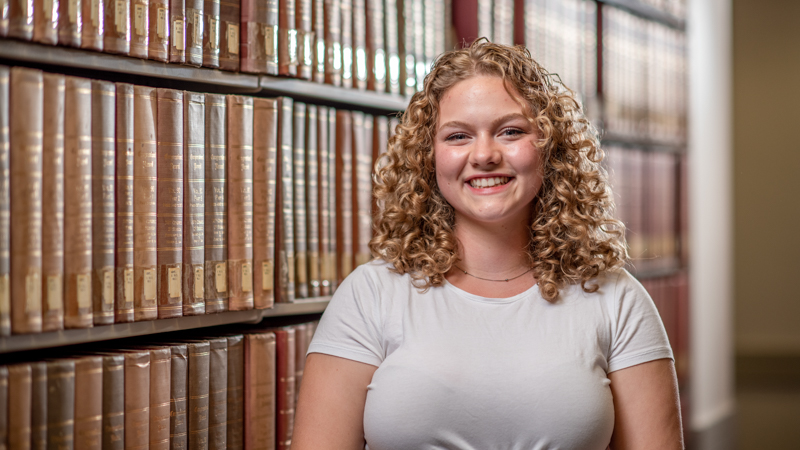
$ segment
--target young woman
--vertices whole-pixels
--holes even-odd
[[[370,244],[375,260],[356,269],[339,287],[324,314],[310,348],[298,404],[293,449],[607,449],[678,449],[683,448],[676,378],[668,340],[654,304],[640,284],[622,268],[627,258],[622,224],[612,218],[613,201],[603,169],[597,136],[571,93],[539,66],[525,50],[478,41],[469,48],[442,54],[425,80],[424,89],[413,96],[377,173],[376,196],[382,207],[375,220],[376,235]]]

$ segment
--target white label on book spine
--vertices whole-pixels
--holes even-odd
[[[170,298],[174,298],[181,297],[182,292],[181,285],[181,268],[168,268],[168,294]]]
[[[181,51],[185,49],[185,45],[184,20],[180,19],[173,20],[173,47],[176,49]]]
[[[264,25],[265,51],[266,57],[272,57],[276,54],[277,36],[277,27],[270,25]]]
[[[273,263],[270,259],[270,261],[264,261],[262,264],[262,291],[271,291],[273,288]]]
[[[6,315],[10,313],[10,290],[9,275],[5,274],[0,277],[0,315]]]
[[[198,47],[202,47],[203,33],[203,23],[202,16],[199,12],[195,11],[193,14],[193,31],[192,36],[193,42],[193,46]]]
[[[45,18],[51,25],[54,29],[57,24],[54,20],[55,17],[53,5],[53,0],[44,0],[43,6]],[[0,6],[0,13],[5,15],[7,6],[6,7],[7,1],[3,0],[0,3],[3,6]]]
[[[227,264],[223,262],[224,263],[217,263],[215,267],[215,279],[216,289],[218,293],[227,292]]]
[[[252,292],[252,267],[250,262],[243,262],[241,267],[241,271],[242,281],[241,280],[242,288],[242,292]]]
[[[115,24],[117,33],[127,34],[128,22],[128,9],[127,7],[128,3],[124,0],[116,0],[115,20]]]
[[[76,24],[78,20],[78,0],[68,0],[68,19],[70,24]]]
[[[90,279],[91,277],[87,274],[78,274],[76,278],[77,296],[77,303],[79,308],[91,308],[91,292]]]
[[[198,265],[194,267],[194,299],[204,299],[204,271],[203,267]]]
[[[167,9],[163,7],[159,7],[157,14],[157,22],[156,27],[157,37],[163,40],[167,40]]]
[[[313,46],[312,44],[314,36],[314,32],[303,32],[302,46],[302,50],[301,54],[303,58],[303,64],[310,67],[313,63]]]
[[[124,270],[123,276],[124,280],[123,299],[125,304],[132,304],[134,297],[134,280],[133,269],[128,268]]]
[[[209,32],[209,40],[211,49],[216,50],[219,48],[219,19],[216,17],[210,17]]]
[[[289,64],[297,64],[298,60],[298,47],[297,30],[293,29],[289,29],[287,32],[287,42],[288,48]]]
[[[145,19],[146,9],[145,5],[136,4],[134,8],[134,30],[136,35],[141,36],[146,36],[146,26]]]
[[[228,53],[238,55],[239,53],[239,26],[232,24],[228,24],[227,37],[228,35]]]
[[[96,28],[100,27],[99,26],[100,8],[102,7],[102,3],[98,0],[91,0],[91,19],[92,25]],[[101,33],[102,33],[102,30],[97,30]]]
[[[26,293],[25,311],[31,313],[37,313],[41,311],[41,286],[39,273],[32,273],[26,276]]]
[[[108,305],[113,305],[114,299],[114,284],[113,269],[109,268],[103,271],[102,286],[102,298],[103,304]]]
[[[53,311],[61,310],[63,302],[63,283],[61,275],[49,275],[47,278],[47,294],[46,292],[47,300],[48,310]]]
[[[156,283],[156,269],[145,269],[143,272],[143,292],[144,300],[149,301],[155,301],[157,288]]]

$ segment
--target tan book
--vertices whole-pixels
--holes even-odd
[[[156,348],[148,348],[150,355],[149,423],[149,450],[170,450],[171,390],[171,347],[158,347]]]
[[[130,33],[130,41],[129,56],[136,57],[143,59],[147,59],[149,54],[149,35],[150,31],[149,10],[149,0],[130,0],[130,4],[131,8],[130,13],[131,28]]]
[[[254,294],[254,308],[259,309],[271,308],[274,303],[275,216],[276,173],[278,111],[276,99],[254,98],[253,131],[253,157],[254,161],[253,176],[253,231],[253,254],[254,270],[253,274]]]
[[[31,40],[33,35],[34,23],[34,10],[32,2],[26,1],[9,1],[6,4],[7,11],[6,28],[8,37],[23,40]]]
[[[47,364],[42,361],[31,362],[32,377],[31,392],[31,437],[30,448],[34,450],[47,450],[47,432],[48,408],[47,410],[48,391]]]
[[[402,95],[411,96],[416,90],[416,80],[415,41],[413,8],[415,0],[390,0],[390,2],[396,1],[398,18],[398,50],[401,61],[400,64],[400,86]]]
[[[400,86],[401,82],[401,62],[399,50],[399,32],[398,9],[397,0],[386,0],[385,6],[384,27],[386,58],[386,74],[387,92],[396,95],[400,94],[401,90]]]
[[[205,313],[215,313],[228,310],[227,239],[227,201],[226,182],[227,172],[226,163],[227,159],[226,144],[226,99],[224,95],[206,94],[205,103],[205,162],[205,202],[204,209],[205,219],[204,248],[205,270]]]
[[[296,0],[286,0],[280,5],[279,12],[278,39],[278,74],[288,76],[297,76],[298,54],[298,31],[296,28]]]
[[[157,302],[157,208],[156,204],[157,172],[156,164],[157,160],[156,130],[157,116],[157,91],[153,88],[142,86],[134,86],[134,154],[133,183],[134,193],[133,197],[134,245],[134,320],[138,321],[155,319],[158,315]]]
[[[227,450],[242,450],[244,446],[244,339],[242,335],[227,336],[228,346],[228,371],[227,430]]]
[[[149,0],[148,7],[148,22],[150,25],[148,28],[148,58],[154,60],[166,62],[169,60],[169,45],[170,31],[169,27],[170,21],[170,4],[169,0]]]
[[[289,450],[291,446],[294,424],[296,382],[295,375],[296,350],[295,343],[296,336],[295,329],[291,327],[284,327],[273,330],[276,336],[276,351],[277,355],[276,362],[277,385],[276,406],[276,436],[277,442],[276,449],[281,450]]]
[[[305,157],[306,149],[305,136],[306,114],[306,103],[294,102],[293,144],[293,169],[294,191],[294,235],[295,257],[295,286],[296,298],[305,298],[309,297],[308,260],[308,250],[306,213],[308,207],[306,197]]]
[[[7,450],[9,429],[8,426],[9,415],[8,402],[9,398],[8,385],[9,382],[8,377],[8,366],[0,366],[0,448]]]
[[[336,228],[338,279],[337,285],[354,269],[353,239],[354,221],[353,161],[354,157],[353,147],[354,118],[360,116],[363,120],[363,115],[353,114],[349,111],[337,111],[336,123],[337,127],[336,162]]]
[[[369,247],[369,242],[372,237],[372,206],[373,202],[372,191],[372,182],[374,118],[368,114],[362,115],[354,111],[353,116],[354,127],[355,161],[353,185],[354,189],[354,214],[356,214],[354,228],[355,266],[364,264],[371,259],[371,253]]]
[[[125,391],[124,400],[125,408],[124,415],[125,423],[124,430],[125,448],[148,448],[149,443],[150,405],[150,367],[151,361],[150,352],[145,350],[128,350],[123,353],[125,357],[124,374]]]
[[[278,148],[276,177],[277,181],[276,200],[276,259],[275,279],[278,295],[277,302],[293,302],[295,298],[295,274],[294,221],[293,192],[294,188],[293,177],[293,135],[292,131],[293,123],[293,99],[281,96],[278,100],[279,109],[278,122]]]
[[[366,18],[366,0],[352,0],[352,23],[353,71],[354,87],[360,90],[364,90],[367,88],[370,69],[368,62],[366,32],[367,25]]]
[[[7,336],[11,334],[11,307],[10,284],[10,176],[10,71],[8,66],[0,66],[0,336]]]
[[[43,99],[43,73],[38,70],[15,67],[11,69],[10,116],[10,188],[11,210],[10,217],[14,218],[11,230],[11,269],[12,329],[15,334],[40,332],[42,328],[41,279],[42,262],[41,255],[42,205]]]
[[[31,365],[27,363],[8,365],[8,449],[29,449],[31,445],[32,391],[32,374]]]
[[[115,146],[115,233],[114,237],[115,241],[115,322],[134,322],[134,156],[134,86],[126,83],[116,83]]]
[[[9,17],[8,10],[9,9],[5,8],[0,11],[0,37],[5,37],[8,32],[8,27]]]
[[[227,126],[228,232],[228,283],[229,291],[228,306],[231,311],[253,309],[253,128],[253,97],[231,95],[227,97]]]
[[[223,337],[208,340],[210,348],[209,373],[209,413],[208,436],[208,450],[227,450],[227,404],[228,362],[228,339]]]
[[[295,335],[295,381],[296,385],[295,394],[295,403],[297,400],[304,372],[306,356],[306,351],[308,347],[308,334],[309,324],[298,324],[294,325]]]
[[[330,295],[330,283],[332,276],[333,267],[331,263],[330,240],[330,221],[331,217],[330,204],[330,176],[331,172],[329,159],[330,155],[328,143],[329,139],[328,120],[329,109],[324,106],[319,106],[316,126],[317,130],[318,156],[318,200],[319,204],[318,213],[319,245],[318,249],[320,262],[320,295]]]
[[[188,450],[199,450],[208,448],[209,404],[209,376],[210,346],[208,342],[187,342],[188,359]]]
[[[205,30],[204,25],[204,0],[185,0],[185,28],[186,64],[200,67],[203,63],[203,46]]]
[[[385,17],[384,4],[383,0],[366,0],[366,37],[365,35],[366,49],[367,89],[379,92],[386,92],[387,59],[384,24]]]
[[[183,180],[183,91],[168,89],[158,89],[157,156],[157,244],[158,284],[159,288],[158,299],[158,318],[178,317],[182,315],[183,303],[182,283],[183,229],[183,209],[184,203]]]
[[[183,315],[196,315],[205,313],[205,285],[204,262],[205,227],[204,223],[205,185],[205,94],[184,91],[183,129],[184,137],[183,159],[184,169],[183,190],[184,194],[183,225],[184,244],[183,249],[183,290]]]
[[[337,110],[329,107],[327,120],[328,140],[328,199],[329,222],[328,229],[328,260],[326,265],[330,282],[329,291],[330,296],[338,285],[338,280],[339,266],[338,259],[339,255],[338,250],[338,229],[337,225],[338,221],[337,211],[338,206],[337,199],[339,195],[337,187],[337,179],[338,175],[337,168],[338,153],[337,146],[338,139],[337,128]]]
[[[74,360],[74,449],[100,450],[103,446],[103,360],[103,356],[85,356]]]
[[[224,70],[233,71],[239,71],[240,67],[240,0],[220,0],[220,39],[219,68]]]
[[[244,362],[245,388],[244,415],[246,419],[244,424],[245,448],[251,449],[270,450],[275,448],[276,436],[275,431],[276,409],[276,347],[275,334],[271,332],[245,334],[245,358]]]
[[[340,12],[341,48],[341,86],[351,89],[354,85],[354,70],[355,72],[354,61],[353,26],[353,17],[352,13],[353,7],[353,0],[338,0]]]
[[[58,12],[59,6],[59,0],[33,0],[33,31],[32,40],[43,44],[56,45],[58,42],[58,24],[59,16]]]
[[[313,67],[314,37],[312,25],[312,0],[295,0],[296,11],[295,12],[295,25],[297,32],[297,43],[298,47],[297,52],[298,57],[297,76],[303,79],[310,80],[312,77]]]
[[[325,65],[327,54],[325,41],[325,25],[324,0],[312,0],[312,18],[313,46],[312,54],[313,70],[312,79],[318,83],[324,83],[326,70]]]
[[[105,26],[105,17],[103,13],[103,0],[81,0],[82,4],[81,42],[81,48],[99,51],[103,51],[104,47],[104,38],[103,34]]]
[[[325,65],[325,83],[337,86],[342,86],[343,55],[342,32],[342,9],[341,0],[315,0],[323,3],[324,15]]]
[[[46,73],[43,78],[44,84],[44,103],[49,107],[44,109],[43,126],[43,161],[42,198],[42,284],[41,291],[43,296],[42,307],[43,332],[64,329],[64,299],[63,295],[64,253],[64,124],[65,80],[63,75]]]
[[[82,14],[83,5],[82,7],[83,0],[67,0],[58,2],[58,44],[64,46],[81,47],[81,32],[83,19]]]
[[[170,43],[169,50],[169,62],[182,64],[186,62],[186,46],[187,42],[186,35],[186,13],[185,8],[186,4],[186,0],[169,0],[169,13],[170,17],[169,28],[169,39]]]
[[[268,61],[273,63],[273,69],[278,68],[274,61],[277,55],[275,51],[277,43],[276,39],[277,29],[277,0],[260,1],[254,0],[241,0],[241,29],[240,62],[241,71],[251,73],[267,73]],[[269,21],[270,12],[275,16]]]
[[[130,51],[130,36],[131,22],[130,17],[131,9],[130,0],[103,0],[104,4],[104,14],[105,16],[104,25],[103,48],[104,52],[127,55]]]
[[[304,165],[306,169],[305,178],[307,206],[306,223],[308,288],[310,297],[317,297],[321,295],[320,233],[319,220],[320,203],[319,198],[319,185],[318,132],[318,110],[316,105],[308,105],[305,127],[305,134],[306,148]]]
[[[220,42],[220,0],[204,0],[203,17],[204,15],[203,44],[203,67],[219,68]]]
[[[188,372],[188,352],[186,343],[174,344],[170,346],[171,355],[170,398],[170,425],[169,429],[170,441],[170,448],[187,450],[188,446],[188,432],[187,411],[188,401],[187,394]]]
[[[102,449],[123,450],[125,442],[124,436],[125,416],[125,356],[121,354],[102,354],[103,361],[102,386]]]
[[[94,324],[110,324],[114,322],[115,312],[115,262],[114,258],[115,232],[115,121],[116,104],[115,100],[116,88],[113,82],[93,80],[92,85],[91,128],[92,138],[92,299],[94,314]]]

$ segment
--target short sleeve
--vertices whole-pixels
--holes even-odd
[[[626,271],[622,271],[615,286],[614,304],[615,312],[615,329],[608,364],[608,373],[646,362],[665,358],[674,359],[665,329],[657,309],[652,299],[643,286]]]
[[[320,321],[308,350],[308,354],[313,353],[327,354],[377,366],[383,361],[385,354],[382,343],[380,300],[378,290],[366,269],[367,265],[362,265],[347,277],[335,292]]]

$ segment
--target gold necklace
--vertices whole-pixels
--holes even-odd
[[[490,279],[479,277],[475,275],[469,273],[465,270],[454,264],[454,267],[463,272],[464,274],[481,280],[495,282],[507,282],[518,278],[532,271],[534,269],[531,267],[526,271],[516,276],[511,278],[501,279]]]

